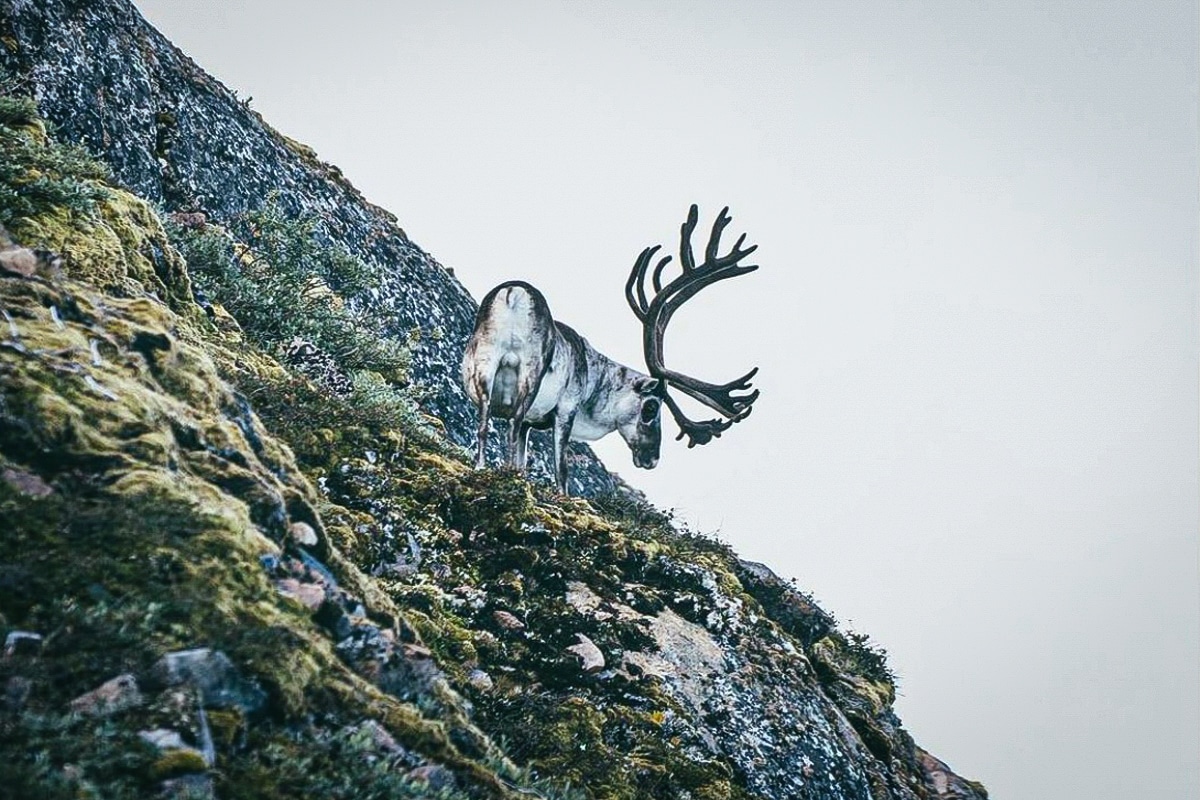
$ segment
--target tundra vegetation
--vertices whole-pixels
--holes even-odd
[[[441,798],[693,798],[711,800],[758,797],[737,754],[714,752],[686,699],[633,655],[654,652],[653,620],[675,619],[680,630],[719,628],[747,654],[747,670],[767,682],[778,669],[812,669],[813,692],[828,692],[883,768],[872,773],[872,794],[887,797],[890,781],[922,782],[916,751],[890,715],[895,683],[879,651],[863,638],[845,634],[792,587],[753,578],[724,544],[688,531],[632,494],[567,500],[507,469],[477,471],[422,413],[406,378],[404,343],[383,336],[354,305],[372,278],[351,255],[321,243],[310,221],[287,219],[271,202],[227,228],[179,214],[173,221],[109,181],[104,166],[54,140],[26,97],[0,97],[0,219],[15,242],[62,255],[63,269],[27,276],[0,268],[0,620],[6,648],[0,661],[0,756],[6,797]],[[587,667],[585,639],[607,664],[602,672]],[[784,657],[759,642],[786,644],[797,654]],[[754,716],[794,713],[789,708],[747,709]]]

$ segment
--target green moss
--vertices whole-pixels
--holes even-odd
[[[243,713],[235,708],[226,710],[212,710],[207,712],[207,717],[214,742],[216,747],[223,751],[227,751],[234,747],[246,730],[247,722]]]
[[[157,780],[175,777],[185,774],[206,772],[207,766],[200,752],[190,749],[169,750],[151,765],[151,776]]]
[[[218,374],[217,362],[242,360],[219,334],[210,335],[191,300],[186,271],[147,206],[113,190],[115,199],[90,220],[51,209],[21,224],[20,231],[41,231],[45,243],[71,253],[66,280],[55,283],[0,278],[0,303],[16,321],[20,349],[0,349],[0,461],[41,477],[54,491],[46,497],[29,496],[0,481],[0,515],[5,521],[5,552],[0,560],[0,613],[6,625],[51,633],[30,700],[38,714],[64,707],[71,698],[124,671],[144,672],[163,652],[201,645],[217,648],[269,692],[269,715],[282,721],[382,713],[398,740],[447,764],[497,797],[506,793],[491,772],[458,753],[444,726],[371,688],[334,654],[331,641],[306,615],[275,592],[258,563],[261,555],[276,552],[292,514],[322,529],[314,508],[321,504],[286,447],[274,439]],[[41,751],[28,725],[0,725],[0,759],[25,775],[32,795],[76,794],[79,781],[57,778],[74,761],[120,763],[115,741],[141,753],[135,734],[142,711],[106,721],[120,732],[118,740],[82,738],[63,730]],[[86,777],[116,797],[146,795],[142,783],[203,767],[183,751],[120,773]],[[358,592],[379,617],[400,619],[393,603],[325,541],[319,552],[349,590]],[[263,730],[215,711],[211,719],[217,740],[229,747],[238,735]],[[355,770],[330,757],[315,780],[341,781]],[[256,754],[233,771],[273,770]],[[156,267],[145,251],[149,242],[166,248]],[[176,300],[176,310],[147,298],[149,291]],[[100,360],[92,360],[92,342],[99,343]]]
[[[108,189],[101,183],[108,175],[107,168],[93,159],[81,148],[57,144],[51,140],[31,98],[0,94],[0,223],[16,230],[31,217],[41,214],[77,215],[86,216],[92,213],[95,203],[108,195]]]

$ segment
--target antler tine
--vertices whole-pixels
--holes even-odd
[[[644,249],[636,260],[626,285],[626,299],[632,310],[639,320],[645,322],[649,307],[645,292],[644,280],[651,258],[661,248],[661,244]]]
[[[697,204],[692,204],[689,210],[688,217],[681,226],[680,249],[680,257],[681,267],[684,274],[693,271],[696,267],[693,252],[691,246],[691,236],[698,222],[698,208]]]
[[[680,429],[676,440],[682,439],[686,434],[689,438],[688,445],[689,449],[699,445],[705,444],[718,437],[733,424],[732,420],[713,419],[697,422],[687,417],[672,397],[664,391],[663,399]]]
[[[705,267],[718,263],[717,251],[720,243],[720,239],[725,227],[730,223],[732,218],[728,213],[729,209],[727,205],[722,210],[714,222],[705,254]]]
[[[724,384],[712,384],[667,370],[661,377],[676,388],[734,421],[738,421],[748,415],[751,407],[760,394],[758,389],[751,390],[751,380],[758,371],[757,367],[739,378]],[[735,394],[735,392],[750,392],[747,394]]]
[[[656,293],[662,291],[661,277],[663,270],[672,261],[672,256],[666,255],[657,264],[652,274],[652,284]]]

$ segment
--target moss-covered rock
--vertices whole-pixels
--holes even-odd
[[[341,656],[329,631],[275,590],[262,563],[295,551],[288,526],[303,522],[318,539],[311,552],[336,581],[343,601],[361,608],[362,620],[398,639],[411,628],[388,596],[342,557],[326,536],[317,506],[326,505],[284,444],[269,433],[244,397],[222,378],[218,364],[280,367],[261,354],[232,349],[193,302],[185,266],[148,205],[110,186],[105,201],[79,220],[59,208],[42,209],[12,225],[15,233],[49,232],[41,242],[68,253],[63,279],[0,277],[0,306],[12,321],[0,335],[0,517],[5,520],[5,549],[0,561],[0,607],[5,627],[48,632],[37,659],[7,659],[0,666],[0,683],[20,676],[33,686],[19,713],[0,713],[0,760],[24,773],[29,795],[87,783],[115,796],[142,796],[148,780],[157,781],[204,768],[188,750],[169,753],[148,764],[132,733],[170,712],[195,729],[198,723],[188,702],[171,704],[171,681],[147,704],[125,704],[109,723],[119,735],[81,736],[69,728],[49,729],[40,721],[68,709],[70,702],[118,671],[150,676],[162,654],[201,645],[218,650],[268,694],[268,706],[253,719],[214,718],[221,749],[219,787],[242,787],[251,773],[263,779],[267,749],[255,746],[299,725],[315,751],[336,739],[338,727],[371,715],[420,758],[454,769],[464,786],[494,797],[509,794],[497,772],[478,759],[502,759],[487,737],[473,728],[454,693],[441,695],[433,716],[381,691]],[[375,771],[369,760],[342,762],[331,756],[309,778],[351,785],[355,774]],[[222,703],[210,685],[194,701],[206,705]],[[114,773],[109,765],[133,759],[143,765]],[[159,268],[146,252],[160,249]]]

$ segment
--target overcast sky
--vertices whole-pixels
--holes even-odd
[[[700,203],[704,227],[724,204],[758,249],[759,272],[708,289],[678,316],[668,336],[667,363],[716,382],[759,365],[762,396],[752,416],[705,449],[671,443],[655,472],[637,471],[617,436],[597,447],[608,464],[663,505],[810,590],[828,609],[887,648],[902,685],[897,710],[919,743],[1006,800],[1193,798],[1200,795],[1200,603],[1197,536],[1197,20],[1195,3],[532,3],[427,3],[138,0],[150,20],[206,69],[251,101],[270,123],[332,162],[480,297],[502,279],[525,278],[544,290],[553,311],[613,358],[640,365],[640,333],[621,293],[632,259],[649,243],[673,250],[689,203]]]

